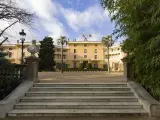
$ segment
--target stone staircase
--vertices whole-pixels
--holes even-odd
[[[129,115],[144,116],[149,114],[144,110],[142,105],[138,102],[138,99],[127,85],[126,83],[107,83],[109,84],[103,83],[98,84],[96,83],[92,84],[88,83],[78,83],[80,84],[72,83],[59,83],[61,84],[55,83],[35,83],[34,85],[25,95],[20,101],[20,102],[16,104],[13,110],[8,113],[8,116],[16,118],[17,117],[22,117],[27,116],[25,117],[31,116],[29,117],[39,116],[37,117],[46,116],[56,117],[73,116],[103,116],[114,115],[112,116],[119,115]]]

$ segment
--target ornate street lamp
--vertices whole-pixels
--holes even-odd
[[[21,30],[23,31],[19,32],[21,43],[22,41],[22,46],[21,59],[21,64],[25,63],[24,62],[23,60],[24,56],[23,49],[24,46],[23,45],[25,40],[26,34],[23,29]]]

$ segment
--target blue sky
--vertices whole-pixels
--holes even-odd
[[[25,29],[25,30],[27,34],[27,41],[31,41],[32,39],[41,40],[46,36],[52,36],[56,42],[58,37],[63,35],[67,36],[70,40],[75,39],[82,41],[83,39],[82,34],[85,34],[89,41],[100,41],[103,36],[109,35],[113,32],[114,28],[114,23],[111,23],[110,19],[108,15],[108,11],[103,9],[103,8],[100,3],[99,0],[22,0],[24,1],[18,0],[14,0],[20,2],[17,2],[19,6],[28,10],[31,12],[33,12],[37,15],[39,19],[36,19],[34,23],[34,27],[36,28],[36,31],[30,29],[23,25],[18,25],[14,26],[15,29],[14,32],[17,32],[13,35],[17,35],[14,40],[17,40],[19,36],[18,34],[21,28]],[[88,37],[89,34],[92,34],[92,37]],[[12,29],[13,32],[13,28]]]
[[[100,0],[56,0],[52,2],[56,2],[60,4],[65,9],[73,11],[82,17],[80,17],[80,18],[76,16],[77,22],[74,23],[77,24],[82,24],[84,25],[80,25],[77,29],[72,26],[74,25],[68,25],[68,23],[63,15],[58,15],[58,18],[62,23],[65,27],[65,29],[67,29],[68,34],[69,38],[73,39],[76,38],[79,40],[84,39],[80,37],[84,34],[87,36],[89,35],[87,34],[92,34],[93,38],[90,40],[100,40],[100,36],[101,37],[104,35],[109,35],[113,32],[114,26],[113,22],[112,24],[108,16],[108,14],[106,11],[106,15],[102,15],[104,14],[104,10],[101,5],[99,1]],[[87,17],[87,20],[81,18],[86,17]],[[88,20],[89,21],[91,21],[91,23],[89,22],[84,22]],[[81,19],[80,21],[77,19]],[[89,10],[92,9],[94,10]]]
[[[40,32],[39,37],[41,39],[45,37],[43,36],[51,36],[56,40],[59,36],[64,35],[68,37],[70,39],[84,40],[81,34],[85,34],[88,39],[88,40],[93,41],[101,40],[102,36],[109,35],[113,32],[114,26],[113,22],[112,24],[108,15],[108,11],[104,10],[101,5],[99,1],[100,0],[45,0],[46,2],[39,3],[40,8],[41,6],[41,10],[36,6],[34,6],[34,2],[31,2],[33,8],[38,16],[43,19],[39,22],[39,28]],[[88,37],[89,34],[93,34],[91,38]]]

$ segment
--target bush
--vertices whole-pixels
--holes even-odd
[[[69,68],[64,70],[65,71],[106,71],[106,69],[97,68],[85,69],[72,68]]]
[[[85,69],[83,67],[83,63],[80,63],[79,65],[79,69]]]
[[[108,71],[108,64],[104,64],[103,67],[105,69]]]
[[[0,100],[2,100],[4,98],[16,88],[21,82],[22,81],[16,80],[15,80],[12,78],[6,76],[2,76],[1,74],[0,79]]]
[[[0,100],[2,100],[4,98],[14,90],[22,81],[22,79],[21,81],[22,77],[17,77],[20,76],[16,73],[19,72],[16,70],[21,69],[19,68],[23,66],[18,66],[15,64],[6,64],[2,66],[1,64],[0,69]]]
[[[90,63],[87,64],[87,69],[92,69],[92,64]]]

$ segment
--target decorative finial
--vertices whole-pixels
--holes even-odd
[[[32,45],[29,46],[27,50],[27,51],[31,53],[31,56],[35,56],[35,53],[39,52],[39,49],[36,45],[36,40],[32,40]]]

